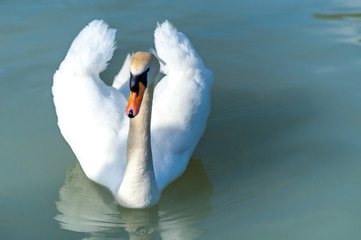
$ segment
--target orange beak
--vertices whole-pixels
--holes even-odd
[[[145,87],[142,82],[139,82],[139,89],[138,93],[136,92],[131,91],[128,103],[126,110],[126,114],[131,118],[135,117],[139,112],[145,89]]]

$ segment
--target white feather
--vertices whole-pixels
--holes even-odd
[[[133,55],[133,53],[131,54],[127,54],[126,58],[121,69],[117,75],[115,76],[114,81],[112,86],[117,89],[125,95],[128,96],[129,94],[129,85],[130,71],[129,73],[131,59]]]

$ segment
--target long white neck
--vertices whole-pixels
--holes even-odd
[[[154,82],[148,86],[144,94],[139,113],[136,117],[130,119],[130,123],[127,146],[127,160],[126,167],[123,179],[116,196],[117,199],[120,204],[126,207],[133,208],[140,208],[149,207],[156,204],[159,200],[160,194],[156,181],[154,172],[151,145],[151,130],[150,132],[151,121],[152,103],[154,88]]]

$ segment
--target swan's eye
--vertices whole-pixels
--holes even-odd
[[[142,73],[137,75],[132,75],[134,74],[130,73],[130,83],[129,81],[130,90],[133,92],[137,92],[138,94],[139,88],[139,82],[143,82],[142,83],[146,88],[147,86],[147,73],[149,72],[149,68],[147,68],[147,70]]]

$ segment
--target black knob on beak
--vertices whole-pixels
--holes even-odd
[[[133,112],[133,110],[131,109],[128,114],[129,119],[130,118],[133,118],[134,117]]]

